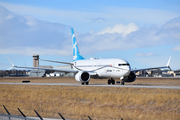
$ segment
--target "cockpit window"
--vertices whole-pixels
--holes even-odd
[[[129,66],[129,63],[125,63],[123,64],[118,64],[118,66]]]

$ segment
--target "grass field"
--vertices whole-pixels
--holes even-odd
[[[58,111],[66,118],[75,119],[87,119],[87,116],[89,116],[93,119],[118,119],[122,118],[126,120],[147,120],[151,119],[164,120],[178,120],[180,117],[180,90],[162,89],[129,88],[125,88],[93,87],[81,86],[77,87],[69,86],[50,86],[16,85],[0,85],[0,106],[5,105],[12,115],[21,115],[16,108],[20,108],[26,116],[36,116],[33,110],[37,110],[42,117],[59,118]],[[46,78],[42,81],[47,82],[51,79],[51,82],[72,82],[71,78]],[[176,82],[174,83],[178,83],[178,79],[170,82],[167,80],[160,80],[153,80],[150,82],[162,83],[166,83],[170,84]],[[25,78],[21,78],[22,80],[16,78],[8,78],[5,80],[0,79],[1,82],[9,81],[13,81],[15,80],[21,82],[27,78]],[[29,78],[27,79],[31,79],[31,82],[42,82],[41,78]],[[132,84],[143,84],[149,82],[146,80],[140,80],[135,83]],[[100,81],[91,80],[92,83],[98,82],[99,84],[105,82],[106,84],[106,80],[98,80]],[[3,107],[0,107],[0,114],[6,114],[6,113]]]

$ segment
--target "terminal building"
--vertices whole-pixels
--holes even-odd
[[[174,77],[177,75],[173,72],[175,71],[165,70],[157,69],[153,69],[151,70],[146,70],[137,72],[136,75],[138,77]]]

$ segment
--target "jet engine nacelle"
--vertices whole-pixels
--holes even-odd
[[[127,82],[131,82],[135,81],[136,77],[136,74],[135,76],[134,72],[131,71],[129,75],[122,81]]]
[[[79,71],[81,72],[78,72],[75,76],[76,81],[81,82],[88,82],[90,80],[90,76],[88,72],[84,71]]]

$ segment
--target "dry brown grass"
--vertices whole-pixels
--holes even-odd
[[[0,105],[5,105],[12,115],[21,115],[16,108],[20,108],[26,116],[35,116],[34,109],[38,111],[42,117],[51,117],[60,118],[57,113],[60,112],[65,118],[78,119],[87,119],[87,116],[91,116],[91,118],[96,119],[118,119],[123,118],[128,120],[131,119],[139,119],[141,120],[148,119],[178,120],[180,117],[180,90],[161,89],[129,88],[120,88],[98,87],[92,87],[82,86],[78,87],[68,86],[44,86],[22,85],[0,85]],[[5,114],[5,110],[1,106],[0,108],[0,112]]]

